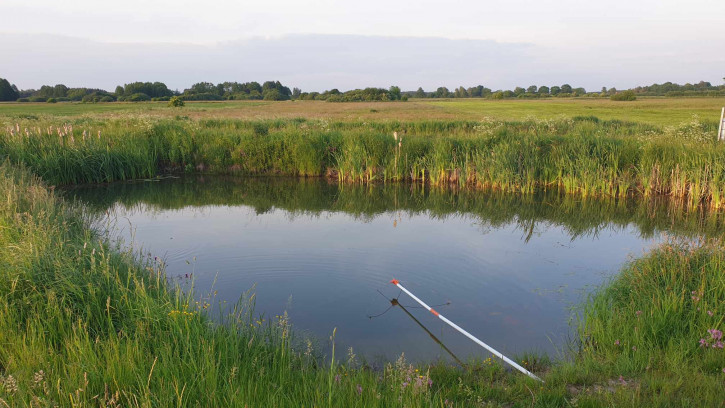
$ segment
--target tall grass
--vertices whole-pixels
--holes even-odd
[[[332,177],[342,182],[355,183],[409,181],[444,187],[484,188],[527,193],[543,190],[552,190],[585,196],[665,195],[684,202],[690,207],[702,206],[717,209],[724,208],[725,148],[714,140],[714,124],[697,120],[666,128],[614,120],[602,121],[595,117],[580,117],[551,120],[497,121],[330,122],[323,120],[289,119],[248,121],[211,119],[195,121],[131,117],[105,121],[83,118],[61,125],[31,121],[10,125],[0,137],[0,148],[13,162],[26,164],[48,182],[62,184],[87,183],[150,177],[162,171],[177,171]],[[392,137],[398,131],[401,141]]]

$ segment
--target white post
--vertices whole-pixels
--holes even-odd
[[[723,107],[721,113],[720,122],[719,120],[718,137],[718,141],[725,140],[724,128],[725,126],[725,107]]]
[[[437,317],[470,339],[507,363],[519,371],[536,380],[543,382],[541,379],[532,373],[504,355],[491,347],[440,314],[401,285],[398,280],[394,279],[390,282],[395,285],[435,316]]]

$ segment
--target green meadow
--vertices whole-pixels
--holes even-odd
[[[556,359],[530,354],[514,357],[544,380],[543,384],[507,369],[495,359],[468,362],[462,369],[439,361],[413,366],[402,358],[380,367],[370,367],[337,343],[330,356],[296,337],[293,323],[283,315],[262,323],[254,313],[254,293],[245,294],[229,314],[216,316],[213,294],[184,292],[166,279],[163,262],[113,245],[90,227],[98,215],[94,209],[66,201],[54,186],[149,178],[165,173],[324,177],[340,183],[369,184],[409,183],[462,194],[460,205],[476,208],[476,193],[552,194],[562,200],[656,200],[678,210],[680,228],[725,208],[725,148],[715,140],[722,98],[669,99],[641,98],[630,103],[581,98],[573,100],[501,101],[478,100],[340,103],[310,101],[191,103],[180,109],[158,103],[58,104],[0,104],[0,262],[4,263],[0,288],[0,407],[153,407],[157,406],[322,407],[471,407],[640,407],[720,406],[725,402],[725,356],[722,334],[725,311],[725,254],[719,224],[709,224],[708,238],[673,239],[623,267],[619,274],[580,304],[573,317],[576,333],[569,350]],[[572,206],[584,217],[570,228],[590,228],[598,217]],[[647,205],[609,208],[625,221],[627,211],[647,211]],[[426,208],[445,214],[445,205],[431,202]]]

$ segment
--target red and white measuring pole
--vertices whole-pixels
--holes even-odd
[[[395,285],[426,309],[434,315],[473,341],[521,372],[534,379],[543,382],[540,378],[535,375],[501,353],[494,349],[448,319],[436,311],[421,300],[401,285],[398,280],[394,279],[390,283]]]

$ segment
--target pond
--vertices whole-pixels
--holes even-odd
[[[596,200],[555,194],[521,195],[477,191],[432,189],[412,184],[364,185],[340,185],[319,179],[254,178],[194,176],[69,189],[65,194],[83,201],[91,212],[104,216],[98,228],[113,224],[110,234],[165,261],[169,278],[187,287],[192,279],[197,295],[216,294],[214,302],[234,303],[250,289],[255,293],[255,313],[267,320],[287,312],[298,335],[318,340],[322,348],[336,327],[336,344],[372,362],[395,359],[403,352],[412,361],[488,358],[488,353],[421,308],[388,282],[394,278],[451,320],[505,354],[546,353],[554,357],[564,350],[574,334],[570,321],[576,317],[572,309],[628,262],[668,236],[694,237],[722,230],[722,219],[653,200]],[[405,307],[389,307],[394,297]]]

